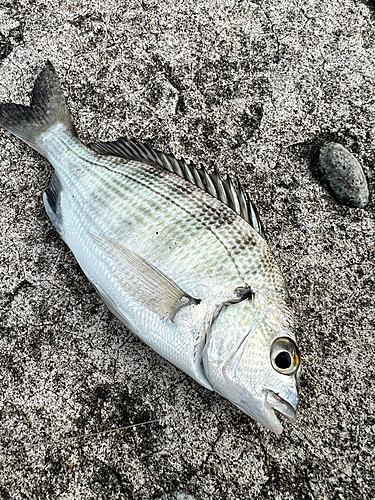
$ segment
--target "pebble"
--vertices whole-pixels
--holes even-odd
[[[362,168],[357,159],[345,148],[340,144],[332,142],[326,144],[320,149],[319,160],[319,168],[325,180],[329,185],[332,192],[339,202],[346,205],[361,208],[365,207],[369,200],[369,191],[367,181]]]
[[[196,500],[194,497],[189,494],[181,492],[176,492],[171,495],[163,495],[160,500]]]

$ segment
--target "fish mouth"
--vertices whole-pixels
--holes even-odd
[[[295,423],[296,419],[296,411],[297,401],[294,405],[282,398],[272,390],[266,389],[266,401],[269,408],[269,412],[273,413],[273,417],[274,428],[270,429],[278,434],[282,432],[282,427],[279,421],[276,416],[275,411],[287,418],[290,422]]]
[[[249,415],[271,431],[278,435],[282,434],[283,427],[278,417],[281,415],[288,419],[290,422],[294,423],[296,419],[297,397],[292,396],[290,402],[289,402],[273,391],[269,389],[264,389],[261,397],[249,401],[248,395],[239,402],[233,403],[244,412]]]

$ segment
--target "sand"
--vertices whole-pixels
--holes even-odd
[[[45,159],[5,131],[0,132],[0,499],[128,499],[147,500],[191,495],[198,500],[214,499],[291,500],[374,499],[375,493],[374,284],[375,227],[373,198],[375,147],[375,14],[373,1],[336,0],[178,1],[79,1],[3,0],[0,4],[0,100],[27,103],[36,76],[48,58],[52,61],[59,75],[79,135],[85,142],[131,137],[206,166],[216,166],[223,175],[237,175],[257,205],[273,252],[285,275],[295,309],[303,367],[297,423],[286,423],[282,437],[275,436],[218,395],[209,392],[140,342],[107,310],[47,218],[41,199],[53,172]],[[363,167],[370,189],[370,203],[365,209],[349,208],[338,203],[318,180],[314,167],[319,147],[327,141],[339,142],[354,154]]]

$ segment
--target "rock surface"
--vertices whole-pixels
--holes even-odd
[[[318,167],[321,172],[323,181],[327,183],[334,197],[340,202],[349,206],[364,208],[367,204],[369,200],[369,192],[366,178],[360,164],[353,154],[340,144],[331,142],[326,144],[320,149]]]
[[[374,499],[375,428],[374,339],[375,315],[375,243],[374,204],[371,199],[365,210],[340,206],[319,184],[309,170],[318,146],[328,141],[339,142],[352,151],[363,166],[371,191],[374,181],[375,139],[375,3],[357,0],[313,0],[195,1],[116,0],[84,2],[77,0],[4,0],[0,5],[0,100],[27,103],[35,77],[48,58],[58,70],[78,134],[84,141],[113,140],[122,135],[145,141],[157,148],[208,165],[216,165],[221,173],[237,174],[258,207],[272,249],[286,277],[296,312],[303,366],[300,406],[296,425],[286,424],[281,438],[270,433],[218,395],[208,392],[137,340],[107,310],[52,227],[43,209],[42,194],[52,175],[50,164],[20,141],[0,130],[0,499],[157,499],[180,491],[200,499]]]

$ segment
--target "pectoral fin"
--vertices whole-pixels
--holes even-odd
[[[193,304],[197,304],[201,301],[192,297],[186,293],[175,283],[143,258],[114,239],[101,236],[91,235],[101,249],[105,251],[110,258],[110,262],[118,280],[131,297],[144,307],[167,319],[173,320],[177,312],[184,306]]]

